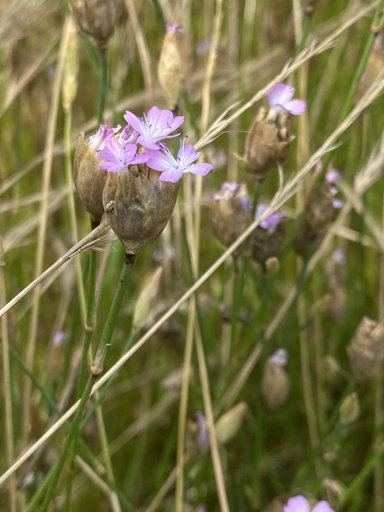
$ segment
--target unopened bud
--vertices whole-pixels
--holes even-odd
[[[281,349],[272,356],[266,362],[263,372],[261,383],[261,393],[269,410],[275,410],[287,400],[289,393],[290,387],[288,375],[284,367],[286,363],[287,353]],[[285,359],[283,353],[285,353]]]
[[[133,316],[133,330],[139,331],[146,325],[154,302],[157,295],[162,272],[162,267],[158,267],[147,279],[142,288],[139,296],[137,300]]]
[[[93,38],[99,48],[105,48],[124,12],[124,0],[70,0],[72,10],[81,31]]]
[[[253,174],[257,180],[261,181],[265,178],[267,171],[286,161],[288,157],[290,144],[294,138],[290,133],[290,119],[286,112],[282,111],[278,112],[274,112],[269,115],[266,109],[260,108],[258,113],[254,119],[248,132],[245,144],[245,156],[247,163],[249,172]]]
[[[360,411],[360,407],[358,398],[357,393],[354,392],[349,395],[342,401],[339,412],[340,416],[340,423],[343,425],[347,425],[354,422],[358,418]]]
[[[347,349],[350,364],[352,372],[358,382],[362,383],[373,377],[377,372],[381,366],[384,358],[384,325],[367,317],[363,317]]]
[[[225,413],[217,420],[216,427],[217,438],[219,443],[223,445],[232,439],[238,432],[241,426],[246,413],[248,408],[245,402],[241,402]]]
[[[65,110],[69,109],[75,98],[77,93],[79,63],[78,54],[78,33],[73,20],[70,20],[69,31],[69,39],[67,53],[65,57],[63,76],[62,95],[63,106]]]
[[[167,108],[174,110],[179,103],[180,97],[184,89],[187,69],[186,57],[182,50],[185,45],[185,41],[183,41],[183,34],[180,33],[181,25],[167,23],[167,31],[164,37],[158,65],[158,78],[167,104]]]
[[[127,254],[135,254],[143,247],[153,242],[162,232],[169,220],[176,202],[180,182],[173,183],[159,180],[160,173],[149,168],[144,164],[130,166],[118,172],[109,172],[103,192],[103,201],[105,213],[111,227],[123,244]]]

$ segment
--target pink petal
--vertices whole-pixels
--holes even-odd
[[[309,502],[301,495],[290,498],[287,503],[283,510],[285,512],[310,512],[310,507]]]
[[[306,102],[303,100],[298,99],[294,99],[285,104],[282,104],[283,108],[289,112],[290,114],[297,115],[302,115],[306,110]]]
[[[160,176],[160,181],[175,183],[181,179],[183,175],[182,171],[178,169],[170,169],[170,170],[162,172]]]
[[[326,501],[321,501],[317,503],[313,509],[313,512],[334,512],[334,511]]]
[[[289,102],[293,97],[295,91],[295,87],[281,83],[277,83],[267,94],[268,101],[271,107],[280,106],[278,105],[285,107],[285,104]]]
[[[185,172],[190,172],[190,173],[198,175],[203,176],[207,175],[213,168],[213,166],[209,164],[205,163],[200,163],[192,165],[191,165],[186,168],[185,167]]]

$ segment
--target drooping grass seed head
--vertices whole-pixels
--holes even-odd
[[[91,37],[99,48],[102,49],[106,47],[109,39],[113,34],[117,25],[124,14],[125,6],[124,0],[70,0],[71,7],[75,18],[81,31]]]
[[[245,183],[229,182],[224,182],[219,193],[212,194],[211,199],[209,213],[209,218],[211,227],[214,234],[217,238],[224,246],[229,247],[245,230],[252,223],[252,216],[251,212],[252,206],[248,195],[247,188]]]
[[[168,109],[174,110],[178,106],[181,95],[185,87],[186,76],[188,66],[186,53],[183,49],[186,47],[184,34],[181,32],[182,26],[177,24],[167,23],[166,25],[167,31],[164,37],[158,64],[158,77]]]

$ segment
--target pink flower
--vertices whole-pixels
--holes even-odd
[[[103,149],[98,154],[98,159],[106,161],[99,165],[100,169],[110,172],[118,172],[130,165],[144,163],[148,160],[148,156],[145,154],[136,154],[137,148],[137,144],[127,144],[123,147],[118,140],[107,140]]]
[[[220,201],[221,200],[229,200],[235,197],[238,197],[241,203],[242,209],[245,211],[249,211],[252,209],[252,205],[248,195],[241,192],[241,184],[237,182],[224,182],[221,187],[220,192],[212,194],[212,199]]]
[[[167,31],[176,33],[177,31],[181,31],[183,27],[181,24],[174,23],[166,21],[166,27]]]
[[[259,226],[264,229],[269,230],[274,230],[277,226],[279,224],[285,219],[285,215],[281,213],[272,213],[266,218],[260,222]],[[261,217],[263,213],[267,210],[268,206],[264,204],[258,204],[256,211],[256,218]]]
[[[144,115],[143,119],[139,118],[130,111],[126,111],[124,118],[133,128],[139,135],[137,142],[148,149],[155,150],[159,150],[160,148],[159,142],[164,139],[174,137],[180,134],[169,135],[182,124],[184,120],[184,116],[176,116],[175,118],[171,110],[161,110],[155,106],[149,110],[148,115]]]
[[[286,506],[284,507],[283,512],[335,512],[326,501],[320,501],[315,505],[313,509],[311,509],[310,505],[307,499],[300,495],[298,495],[289,499]]]
[[[295,115],[299,115],[303,114],[306,110],[306,104],[304,100],[296,99],[292,99],[295,91],[295,87],[281,83],[277,83],[267,94],[268,101],[271,108],[277,110],[282,109],[290,114]]]
[[[108,140],[112,140],[113,136],[120,130],[121,126],[119,125],[114,128],[110,128],[106,125],[101,124],[98,131],[93,135],[89,137],[89,142],[92,148],[96,151],[104,148],[105,142]]]
[[[160,181],[165,181],[175,183],[180,180],[184,173],[190,173],[203,176],[207,174],[212,170],[213,166],[207,163],[193,163],[197,160],[201,153],[196,151],[193,145],[185,145],[182,143],[179,149],[176,160],[170,152],[167,146],[162,145],[160,151],[148,150],[146,154],[150,157],[147,163],[148,167],[161,172]]]

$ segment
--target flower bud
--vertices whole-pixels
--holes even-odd
[[[280,349],[275,352],[275,354],[268,359],[264,368],[261,383],[261,393],[269,410],[275,410],[287,400],[289,393],[290,387],[288,375],[284,367],[286,365],[287,355],[286,350]]]
[[[81,134],[78,139],[74,159],[73,177],[76,188],[80,198],[90,216],[92,228],[98,227],[104,212],[102,198],[102,192],[106,182],[107,177],[107,173],[99,168],[100,162],[97,157],[97,153],[90,142],[86,142],[84,138],[84,134]]]
[[[90,36],[95,40],[97,46],[101,49],[105,48],[124,12],[124,0],[70,0],[73,13],[81,31]]]
[[[212,195],[212,200],[210,204],[209,218],[212,230],[219,241],[224,245],[228,247],[239,237],[252,222],[251,205],[247,192],[247,188],[244,183],[226,182],[222,186],[220,192]]]
[[[339,422],[343,425],[347,425],[354,422],[358,418],[360,411],[360,407],[358,398],[357,393],[354,392],[349,395],[342,401],[339,412],[340,418]]]
[[[267,171],[274,167],[285,162],[288,157],[290,144],[294,138],[290,133],[290,120],[288,114],[282,110],[277,112],[272,110],[268,113],[266,109],[260,108],[252,123],[245,142],[245,156],[248,166],[249,172],[253,174],[257,180],[263,181],[266,176]]]
[[[225,413],[218,419],[216,423],[216,427],[217,439],[220,444],[224,445],[234,437],[238,432],[240,428],[248,408],[246,403],[241,402]]]
[[[130,166],[118,172],[109,172],[106,181],[103,193],[103,203],[108,222],[115,233],[123,244],[127,254],[135,254],[143,247],[153,242],[161,233],[165,227],[173,211],[176,201],[180,182],[172,183],[159,180],[160,173],[149,168],[144,164]]]
[[[384,324],[373,320],[367,317],[363,317],[347,349],[350,364],[352,372],[358,382],[362,383],[373,377],[379,369],[384,359]]]
[[[179,103],[180,97],[184,89],[185,84],[187,67],[185,55],[183,55],[182,49],[185,42],[180,31],[182,25],[167,23],[167,31],[163,41],[158,66],[158,78],[167,104],[167,108],[174,110]]]

